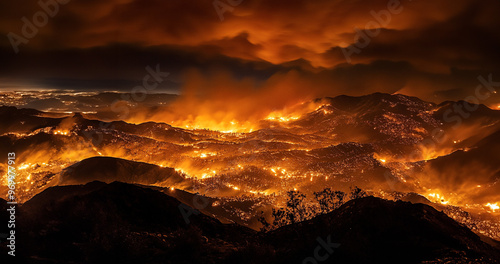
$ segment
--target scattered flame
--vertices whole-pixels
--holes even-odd
[[[26,169],[32,165],[29,163],[25,163],[20,166],[16,168],[18,169],[16,170],[22,170]]]
[[[187,129],[192,130],[204,130],[217,131],[223,133],[249,133],[257,129],[257,126],[253,123],[249,121],[238,121],[234,120],[228,121],[220,121],[220,122],[206,118],[198,117],[194,120],[180,120],[170,121],[169,124],[173,126]],[[144,120],[136,120],[130,121],[128,122],[135,123],[142,123]]]
[[[488,207],[494,212],[499,209],[500,209],[500,205],[499,207],[498,203],[493,204],[491,203],[486,203],[488,204],[484,205]]]
[[[281,122],[288,122],[296,120],[297,120],[301,117],[295,116],[278,116],[274,113],[271,113],[268,117],[264,118],[267,120]]]
[[[444,196],[437,193],[431,193],[426,196],[430,197],[434,199],[430,199],[434,201],[434,202],[438,202],[444,205],[448,204],[449,202],[449,200],[447,200],[443,197]]]
[[[229,184],[225,185],[235,190],[239,190],[240,188],[232,184]]]
[[[216,156],[217,154],[218,153],[210,152],[203,152],[205,153],[201,153],[199,156],[200,158],[204,158]],[[197,151],[194,152],[197,153]]]
[[[69,131],[65,131],[57,130],[52,133],[55,135],[68,135],[69,133]]]
[[[175,171],[182,174],[188,175],[189,174],[185,171],[179,168],[175,168]]]

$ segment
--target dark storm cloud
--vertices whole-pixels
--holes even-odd
[[[130,90],[141,81],[146,73],[145,67],[159,65],[162,72],[167,72],[171,74],[168,79],[169,83],[162,83],[163,88],[170,88],[179,89],[185,71],[192,68],[202,69],[207,73],[224,69],[233,69],[234,76],[251,76],[257,79],[266,79],[283,67],[260,61],[252,61],[248,62],[241,59],[224,56],[214,52],[202,52],[195,49],[169,46],[139,47],[134,45],[115,44],[101,47],[43,51],[37,50],[30,50],[14,54],[4,48],[0,52],[4,60],[0,65],[0,75],[7,80],[21,80],[25,83],[37,84],[41,87],[46,87],[76,89],[112,89]]]
[[[184,77],[189,70],[196,69],[203,73],[228,72],[235,78],[253,78],[257,85],[268,80],[281,80],[292,73],[301,83],[313,86],[314,96],[336,95],[341,93],[361,94],[379,91],[393,92],[397,91],[435,101],[463,98],[473,93],[479,75],[493,74],[495,81],[500,79],[499,63],[500,21],[495,10],[500,10],[500,1],[447,0],[439,1],[406,1],[378,0],[372,1],[308,0],[282,1],[245,0],[232,11],[224,13],[225,20],[221,22],[212,1],[178,0],[167,1],[155,0],[72,1],[59,7],[57,14],[26,44],[19,44],[19,54],[15,54],[7,37],[9,31],[22,36],[23,16],[31,19],[36,12],[42,10],[36,1],[21,0],[0,2],[0,31],[5,37],[0,41],[2,61],[0,65],[3,83],[28,82],[41,86],[74,87],[100,87],[104,89],[110,86],[125,89],[144,76],[144,67],[158,63],[173,75],[170,86],[181,86],[187,81]],[[352,64],[347,64],[342,49],[356,44],[357,35],[356,29],[378,32],[360,52],[352,55]],[[388,6],[397,6],[400,11],[385,17],[389,9]]]

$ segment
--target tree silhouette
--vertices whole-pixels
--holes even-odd
[[[260,231],[267,231],[306,220],[307,216],[307,209],[304,203],[306,196],[298,191],[287,191],[287,200],[285,208],[273,208],[272,211],[273,221],[270,225],[267,221],[264,216],[264,212],[261,212],[261,216],[257,219],[263,226]]]
[[[286,204],[286,212],[288,216],[288,218],[292,224],[298,222],[305,220],[307,211],[305,206],[303,202],[306,196],[298,191],[291,190],[293,191],[287,191],[288,199],[288,200]]]
[[[345,193],[341,191],[334,191],[330,188],[326,188],[321,191],[317,192],[314,192],[315,199],[318,201],[320,208],[321,213],[324,214],[334,210],[341,206],[344,203]]]
[[[365,197],[367,196],[366,192],[359,188],[360,187],[355,186],[354,188],[351,188],[350,197],[351,200],[360,198]]]
[[[293,190],[286,193],[287,197],[286,206],[282,208],[272,208],[272,214],[273,220],[270,224],[266,219],[263,210],[258,218],[258,220],[262,225],[261,231],[265,232],[284,226],[300,222],[313,217],[318,214],[315,213],[317,206],[306,205],[305,201],[306,195],[298,191]],[[326,188],[321,191],[314,193],[315,199],[319,205],[320,213],[328,213],[338,208],[345,203],[347,195],[345,192],[339,191],[335,191],[330,188]],[[350,190],[349,199],[358,199],[367,196],[366,192],[356,186]]]
[[[261,213],[259,217],[258,216],[258,220],[262,225],[261,231],[266,232],[272,229],[272,227],[270,223],[268,223],[265,217],[264,211],[261,211]]]

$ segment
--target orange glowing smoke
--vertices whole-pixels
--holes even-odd
[[[310,91],[319,85],[305,83],[298,73],[292,71],[282,75],[276,75],[266,81],[263,85],[257,86],[254,79],[235,79],[225,72],[221,72],[208,76],[203,75],[196,71],[191,71],[186,78],[186,83],[181,94],[178,99],[168,106],[154,110],[144,108],[132,113],[127,122],[138,123],[150,121],[167,123],[173,126],[188,129],[205,129],[229,133],[242,132],[251,132],[261,128],[261,120],[281,122],[290,122],[298,119],[304,114],[313,111],[321,106],[321,102],[305,103],[313,100],[318,94]],[[313,87],[306,90],[302,87]]]

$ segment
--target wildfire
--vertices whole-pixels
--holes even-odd
[[[32,166],[30,163],[24,163],[18,167],[17,166],[17,170],[24,170]]]
[[[388,162],[389,160],[389,158],[385,156],[380,155],[382,154],[375,153],[373,156],[373,158],[377,160],[381,163],[383,163],[383,164]]]
[[[278,167],[275,167],[271,168],[265,168],[266,170],[270,170],[274,175],[275,176],[279,176],[279,178],[289,178],[293,175],[288,174],[286,169],[284,168]]]
[[[324,108],[327,104],[320,102],[310,102],[308,103],[302,102],[295,105],[284,109],[280,111],[274,111],[270,113],[265,119],[265,120],[283,123],[294,121],[300,119],[303,115],[312,111],[322,111],[325,115],[333,112]]]
[[[297,120],[301,117],[293,116],[286,117],[282,116],[275,116],[271,115],[265,118],[266,120],[282,122],[288,122],[296,120]]]
[[[215,131],[223,133],[249,133],[255,130],[257,127],[253,122],[247,121],[242,122],[233,119],[229,121],[217,121],[207,118],[198,117],[194,120],[181,120],[171,121],[170,125],[191,130],[206,130]]]
[[[499,207],[498,203],[493,204],[491,203],[487,203],[485,206],[490,208],[491,210],[491,211],[495,212],[496,210],[500,209],[500,205]]]
[[[232,184],[228,183],[229,184],[225,185],[235,190],[240,190],[240,188]]]
[[[427,195],[430,197],[432,197],[435,202],[438,202],[445,205],[449,203],[449,201],[447,200],[441,195],[437,193],[431,193]]]
[[[65,135],[65,136],[69,134],[69,133],[70,132],[66,131],[56,130],[58,131],[54,131],[53,134],[56,135]]]
[[[206,153],[202,153],[198,156],[201,158],[205,158],[215,156],[217,155],[217,153],[209,152],[204,152]]]
[[[175,168],[175,171],[183,175],[188,176],[189,176],[189,173],[187,171],[180,168]]]

